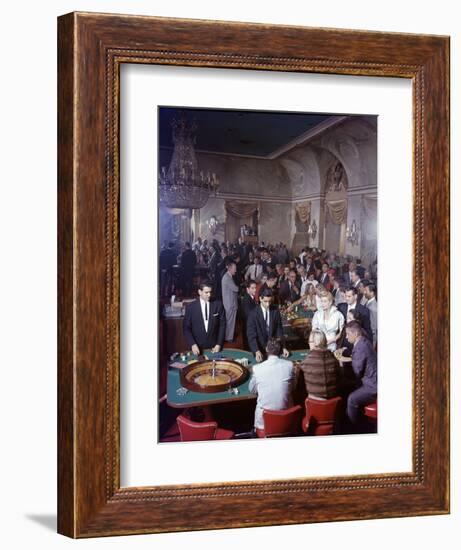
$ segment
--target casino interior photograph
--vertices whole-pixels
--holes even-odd
[[[377,341],[378,266],[377,255],[377,116],[372,114],[343,114],[192,108],[177,106],[158,106],[158,335],[158,443],[279,437],[304,437],[378,432]]]

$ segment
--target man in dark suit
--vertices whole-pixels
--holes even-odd
[[[222,348],[225,336],[226,320],[224,308],[220,301],[210,301],[212,289],[212,284],[209,282],[204,282],[199,285],[199,298],[187,306],[183,324],[183,333],[186,341],[195,355],[202,354],[204,349],[211,349],[214,353],[219,352]]]
[[[181,255],[180,261],[181,275],[183,296],[190,296],[192,291],[192,283],[197,260],[196,254],[191,249],[190,242],[185,242],[184,249]]]
[[[356,270],[358,275],[360,279],[364,279],[365,277],[365,269],[361,264],[361,259],[357,259],[356,262]]]
[[[371,328],[370,323],[370,317],[368,307],[361,305],[358,301],[358,293],[356,288],[351,287],[346,290],[345,295],[346,303],[341,303],[337,306],[339,310],[343,315],[347,323],[347,315],[350,310],[355,310],[355,312],[359,314],[361,318],[362,327],[365,333],[365,336],[370,339],[371,343],[373,341],[373,337]]]
[[[331,289],[330,279],[328,271],[329,271],[329,264],[325,261],[322,265],[322,273],[319,278],[319,283],[323,285],[324,286],[326,290],[330,291]]]
[[[260,296],[260,305],[254,308],[250,313],[247,324],[247,336],[250,349],[255,355],[256,360],[259,364],[263,359],[269,337],[279,338],[283,340],[283,328],[281,315],[277,307],[272,306],[273,294],[270,289],[265,289]],[[288,349],[283,348],[283,357],[289,357]]]
[[[176,263],[177,259],[177,255],[174,250],[174,243],[170,242],[167,248],[164,248],[160,253],[159,260],[161,288],[160,292],[161,296],[170,296],[172,292],[173,284],[173,267]]]
[[[245,282],[246,290],[241,300],[240,307],[240,314],[242,322],[243,340],[245,349],[249,348],[246,334],[246,330],[249,317],[252,311],[258,306],[258,301],[256,297],[257,282],[251,279]]]
[[[372,342],[363,336],[362,329],[359,323],[353,321],[346,324],[346,338],[353,347],[352,356],[352,368],[356,377],[359,387],[350,394],[347,401],[347,417],[353,429],[357,426],[361,418],[363,411],[363,407],[375,401],[377,396],[377,356],[373,346]]]
[[[300,298],[300,289],[297,285],[297,274],[295,270],[291,270],[288,275],[288,280],[283,282],[280,286],[279,293],[279,299],[281,304],[288,302],[292,303]]]
[[[242,316],[244,320],[245,324],[252,310],[257,306],[257,302],[255,298],[257,284],[256,281],[250,279],[246,282],[245,287],[246,287],[246,291],[242,298],[241,304],[241,308]]]

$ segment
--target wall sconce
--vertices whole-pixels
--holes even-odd
[[[347,241],[349,241],[353,246],[357,246],[359,239],[359,231],[357,227],[355,219],[354,218],[350,227],[346,227],[346,235]]]
[[[315,218],[312,223],[308,225],[308,230],[307,232],[310,238],[315,239],[317,234],[317,230],[318,230],[315,220]]]

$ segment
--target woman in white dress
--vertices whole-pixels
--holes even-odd
[[[320,296],[320,304],[321,306],[314,315],[312,322],[312,330],[319,330],[323,332],[327,339],[328,349],[333,352],[337,349],[337,340],[341,337],[342,330],[345,322],[344,317],[340,311],[336,307],[333,303],[334,301],[332,294],[327,291]]]

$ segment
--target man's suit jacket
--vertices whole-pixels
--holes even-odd
[[[223,275],[221,284],[222,300],[224,308],[228,311],[233,310],[237,310],[238,306],[238,291],[239,289],[231,275],[227,272]]]
[[[370,324],[370,313],[367,307],[362,305],[357,301],[354,308],[360,315],[362,319],[362,327],[364,331],[366,336],[373,342],[373,336]],[[344,317],[347,322],[347,318],[348,304],[346,303],[340,303],[337,307]]]
[[[226,323],[225,313],[222,303],[218,301],[209,302],[209,314],[208,329],[206,332],[200,304],[200,298],[187,305],[183,325],[183,333],[186,341],[191,348],[195,343],[200,349],[200,351],[214,347],[216,345],[223,346],[225,333]]]
[[[269,337],[275,337],[283,339],[283,328],[281,315],[277,307],[271,306],[269,313],[269,331],[267,328],[263,314],[262,309],[259,305],[251,311],[247,321],[247,337],[250,349],[254,353],[260,351],[264,353],[267,343]]]
[[[296,292],[292,287],[290,290],[289,281],[284,281],[280,286],[279,293],[279,297],[282,304],[288,301],[293,302],[297,300],[300,296],[299,292]],[[299,286],[297,290],[300,290]]]
[[[350,273],[348,270],[343,274],[343,278],[346,288],[347,288],[352,286],[352,282],[350,277]]]
[[[258,305],[255,299],[254,299],[246,292],[243,297],[241,303],[241,310],[243,319],[246,324],[246,322],[251,312]]]
[[[360,265],[361,266],[356,266],[356,270],[358,275],[359,275],[360,279],[364,279],[365,275],[365,271],[366,271],[364,267]]]
[[[181,267],[185,275],[186,275],[192,278],[197,261],[196,254],[192,250],[186,249],[181,256]]]
[[[370,323],[371,329],[373,336],[373,344],[376,345],[377,341],[377,307],[378,305],[376,299],[372,299],[374,300],[368,302],[366,306],[369,311],[370,317]]]
[[[362,337],[357,341],[353,347],[352,356],[352,367],[357,379],[361,380],[363,386],[372,391],[377,392],[377,356],[372,344],[368,339]]]
[[[330,290],[330,281],[328,273],[322,273],[319,278],[318,281],[328,290]]]

